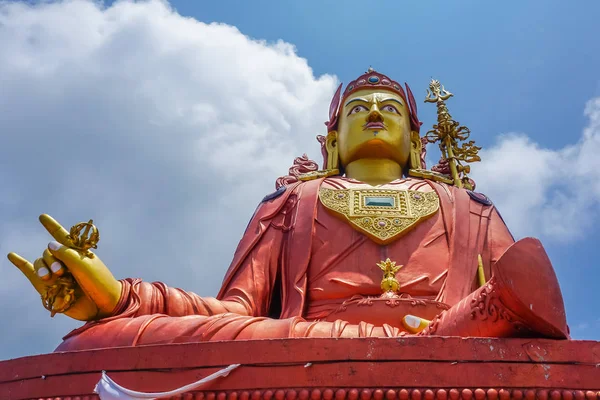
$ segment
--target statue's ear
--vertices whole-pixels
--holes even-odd
[[[327,170],[339,169],[339,155],[337,141],[337,131],[329,131],[326,140],[327,162]]]
[[[421,169],[421,160],[422,144],[420,134],[416,131],[411,131],[411,141],[410,139],[411,145],[409,163],[411,164],[409,165],[410,169]]]

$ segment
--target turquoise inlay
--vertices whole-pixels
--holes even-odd
[[[388,196],[383,197],[375,196],[365,196],[364,201],[366,206],[392,207],[394,207],[395,203],[395,201],[394,197]]]

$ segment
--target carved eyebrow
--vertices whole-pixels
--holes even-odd
[[[353,99],[352,99],[345,104],[345,106],[348,106],[350,103],[358,101],[368,103],[368,100],[367,100],[363,98],[355,98]]]
[[[392,101],[397,103],[401,105],[403,105],[404,104],[400,101],[394,98],[385,98],[378,102],[381,103],[389,101]]]

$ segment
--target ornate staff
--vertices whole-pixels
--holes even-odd
[[[428,143],[434,143],[439,142],[439,147],[442,154],[442,160],[445,160],[448,164],[454,185],[461,188],[473,189],[470,181],[467,175],[470,171],[470,166],[462,164],[475,162],[481,160],[477,153],[481,148],[474,145],[475,141],[471,140],[459,147],[459,143],[469,138],[470,134],[470,130],[465,126],[461,126],[458,122],[453,120],[446,106],[445,101],[454,95],[451,92],[447,91],[439,81],[432,79],[429,85],[425,102],[437,104],[437,124],[433,125],[433,129],[429,131],[425,134],[425,138]]]

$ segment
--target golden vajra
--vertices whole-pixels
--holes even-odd
[[[97,248],[97,244],[100,238],[98,228],[93,224],[93,220],[90,219],[87,223],[83,222],[77,224],[71,227],[69,236],[68,237],[72,243],[71,247],[81,252],[89,258],[93,258],[94,254],[88,250],[91,248],[95,249]]]
[[[388,257],[386,260],[376,264],[384,272],[383,276],[383,280],[381,282],[381,288],[383,291],[382,297],[393,297],[398,295],[400,287],[400,283],[395,276],[398,271],[403,267],[402,265],[396,266],[396,262],[390,260]]]
[[[58,313],[63,313],[69,309],[75,302],[77,298],[76,294],[77,284],[71,273],[67,271],[63,276],[57,278],[56,282],[52,285],[47,287],[45,291],[41,296],[43,306],[51,313],[51,317]],[[81,222],[71,227],[68,237],[70,241],[70,247],[84,254],[86,257],[93,258],[94,254],[88,250],[92,248],[96,249],[100,236],[97,228],[93,223],[93,219],[86,222]]]
[[[473,140],[463,143],[459,148],[459,143],[468,139],[470,135],[470,130],[465,126],[461,126],[458,122],[453,120],[444,102],[454,95],[448,91],[441,85],[439,81],[432,79],[429,85],[425,102],[432,103],[436,103],[438,117],[437,122],[432,129],[425,134],[425,138],[429,144],[439,142],[439,147],[442,153],[442,157],[448,164],[454,185],[458,187],[464,187],[472,190],[473,188],[467,174],[470,173],[470,166],[462,164],[481,161],[478,152],[482,148],[475,146]]]
[[[57,313],[63,313],[69,309],[72,306],[76,299],[75,293],[76,283],[71,274],[67,272],[64,276],[57,278],[56,283],[48,287],[45,292],[41,295],[43,306],[50,312],[52,318]]]

